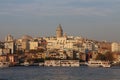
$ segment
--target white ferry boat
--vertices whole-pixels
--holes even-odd
[[[0,62],[0,68],[10,67],[9,66],[9,62]]]
[[[66,67],[79,67],[80,66],[79,61],[80,60],[61,60],[61,66]]]
[[[96,61],[88,61],[88,64],[86,64],[90,67],[111,67],[110,63],[107,61],[102,61],[98,60]]]
[[[44,64],[44,66],[55,66],[68,67],[79,67],[80,65],[79,64],[79,60],[46,60]]]

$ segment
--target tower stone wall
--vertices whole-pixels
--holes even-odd
[[[56,36],[57,38],[62,37],[63,37],[63,30],[61,24],[59,24],[56,30]]]

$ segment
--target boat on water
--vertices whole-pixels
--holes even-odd
[[[61,66],[66,67],[79,67],[80,65],[79,60],[61,60]]]
[[[47,60],[44,62],[44,66],[49,66],[58,67],[56,66],[63,67],[79,67],[80,65],[79,64],[79,60]]]
[[[60,66],[60,60],[47,60],[44,62],[44,66],[50,66],[55,67]]]
[[[0,62],[0,68],[10,67],[8,66],[10,65],[9,62]]]
[[[29,66],[31,64],[28,62],[24,62],[23,65],[25,66]]]
[[[102,62],[102,67],[106,67],[107,68],[111,67],[110,63],[108,62]]]
[[[91,60],[93,61],[88,61],[87,65],[90,67],[107,67],[105,68],[110,67],[111,67],[110,63],[107,61],[103,61],[97,60],[95,61]]]
[[[25,61],[26,62],[19,64],[22,66],[29,66],[31,64],[29,62]]]
[[[38,65],[40,66],[44,66],[44,63],[39,63]]]

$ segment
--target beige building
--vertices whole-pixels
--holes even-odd
[[[8,34],[5,38],[5,42],[10,42],[14,40],[13,38],[14,37]]]
[[[63,36],[63,31],[61,26],[59,23],[59,27],[58,25],[56,32],[56,37],[49,37],[44,39],[47,41],[47,48],[50,49],[55,49],[53,48],[58,49],[65,49],[65,48],[69,49],[73,49],[73,45],[78,41],[73,38],[75,37],[68,37],[65,33]]]
[[[53,49],[51,48],[55,49],[53,48],[60,49],[65,49],[65,48],[69,49],[73,49],[73,46],[76,42],[76,40],[75,40],[71,38],[72,39],[64,37],[59,37],[61,38],[46,38],[47,44],[47,48],[49,49]]]
[[[113,42],[111,45],[112,51],[113,52],[120,52],[120,43]]]
[[[59,50],[59,58],[62,59],[67,59],[67,57],[66,52],[65,54],[63,50]]]
[[[3,53],[3,49],[0,49],[0,55],[4,54]]]
[[[0,55],[4,55],[9,54],[11,50],[6,48],[4,49],[0,49]]]
[[[7,58],[8,57],[4,55],[0,55],[0,62],[4,62],[8,61]]]
[[[30,36],[26,35],[25,35],[23,36],[21,37],[23,38],[16,40],[16,50],[18,50],[29,51],[30,49],[30,43],[28,43],[34,39]]]
[[[23,40],[21,44],[22,44],[22,50],[28,51],[29,49],[29,41],[27,40]]]
[[[36,50],[38,47],[38,42],[36,41],[31,41],[29,42],[30,48],[30,50]]]
[[[4,44],[6,49],[10,49],[10,53],[12,53],[13,54],[15,50],[15,45],[14,41],[13,36],[9,35],[6,37],[5,38],[5,44]]]

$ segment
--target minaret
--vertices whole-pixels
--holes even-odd
[[[62,24],[59,24],[56,30],[56,37],[59,38],[59,37],[63,37],[63,31],[61,25]]]

